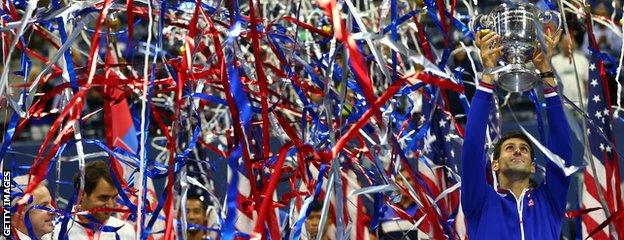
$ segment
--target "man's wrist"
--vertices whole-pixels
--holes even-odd
[[[557,85],[557,83],[555,79],[555,75],[550,66],[550,65],[546,67],[542,67],[538,69],[539,71],[539,76],[545,84],[545,87],[556,87]]]
[[[477,90],[483,91],[491,94],[492,93],[494,92],[495,86],[493,83],[489,83],[485,81],[482,80],[477,87]]]
[[[555,76],[553,71],[540,71],[539,75],[541,79],[554,79]]]
[[[484,83],[492,85],[494,82],[495,78],[496,78],[494,74],[483,74],[481,78],[481,82],[485,82]]]

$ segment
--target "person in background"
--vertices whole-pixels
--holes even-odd
[[[619,59],[622,42],[620,37],[610,28],[600,23],[594,21],[593,28],[593,33],[597,44],[601,51],[603,51],[607,53],[616,59]],[[600,17],[604,20],[610,19],[610,9],[605,3],[601,2],[592,8],[593,16]],[[591,49],[589,49],[590,43],[588,34],[585,34],[583,42],[582,48],[586,55],[587,56],[591,56]]]
[[[313,240],[317,239],[317,238],[320,233],[322,240],[328,240],[332,239],[331,222],[332,221],[331,210],[328,210],[328,214],[327,219],[323,228],[323,232],[321,233],[318,232],[322,214],[323,202],[317,201],[311,205],[309,210],[310,212],[305,222],[305,231],[302,232],[302,239],[306,239]]]
[[[134,226],[115,217],[112,212],[101,208],[107,208],[112,209],[116,207],[116,203],[118,192],[114,185],[110,172],[108,164],[101,160],[97,160],[87,164],[84,171],[84,195],[76,207],[77,212],[88,212],[88,215],[79,214],[74,218],[68,220],[66,236],[69,239],[116,239],[125,240],[136,239],[136,234]],[[54,237],[60,239],[62,225],[59,222],[54,229]],[[74,178],[74,186],[76,191],[80,191],[80,172]]]
[[[384,214],[378,231],[379,239],[409,239],[414,240],[422,238],[428,238],[427,234],[421,231],[420,229],[413,227],[415,225],[408,220],[400,218],[396,211],[392,208],[388,207],[388,209]],[[416,203],[408,193],[403,191],[402,194],[401,199],[398,204],[398,207],[405,211],[408,215],[413,216],[417,213],[418,207]],[[413,186],[415,183],[408,171],[404,167],[397,177],[397,183],[406,190],[408,185]]]
[[[217,239],[219,231],[210,231],[206,228],[213,228],[218,229],[219,227],[217,214],[214,208],[210,207],[208,200],[205,196],[204,191],[195,189],[190,189],[187,195],[186,206],[186,216],[188,225],[187,230],[187,239],[192,240]]]
[[[561,87],[563,93],[574,105],[578,106],[581,110],[585,111],[587,106],[588,100],[587,96],[588,92],[589,65],[589,61],[583,53],[578,49],[574,38],[570,38],[569,35],[563,35],[559,43],[560,49],[559,53],[553,56],[552,60],[552,64],[562,83]],[[581,113],[575,111],[574,107],[570,106],[565,108],[568,121],[572,130],[575,134],[575,136],[583,136],[581,127],[582,121]],[[572,57],[574,60],[574,64],[572,64]]]
[[[17,203],[24,197],[22,196],[16,198],[11,202],[11,206],[15,211],[11,214],[12,239],[25,240],[30,240],[32,235],[36,237],[36,238],[45,240],[50,239],[54,226],[53,222],[56,216],[56,214],[50,211],[54,209],[50,193],[44,182],[41,182],[33,191],[27,204],[20,206]],[[32,178],[32,175],[24,175],[13,178],[15,185],[11,189],[11,193],[19,193],[26,189]],[[28,226],[29,224],[32,228],[32,232],[29,233]]]
[[[587,104],[587,88],[589,72],[588,74],[589,61],[585,56],[578,48],[573,38],[571,38],[567,35],[562,35],[560,42],[560,52],[552,57],[552,65],[561,79],[562,84],[563,94],[577,106],[581,107],[581,100],[583,100],[583,107]],[[579,84],[577,84],[577,75],[578,77]],[[574,64],[572,64],[572,57],[574,60]]]
[[[560,239],[562,222],[565,210],[570,177],[565,175],[564,170],[550,160],[546,160],[546,174],[543,182],[533,189],[530,183],[536,169],[533,144],[528,137],[522,133],[510,133],[503,136],[495,145],[492,167],[499,181],[496,188],[486,182],[486,162],[488,158],[485,148],[486,132],[489,115],[492,108],[495,75],[483,74],[477,92],[473,98],[469,112],[462,151],[461,174],[461,202],[466,222],[468,237],[474,239]],[[550,61],[554,47],[558,42],[559,33],[546,35],[546,52],[539,51],[533,58],[533,63],[540,72],[544,85],[547,118],[549,123],[548,134],[549,138],[547,147],[564,161],[563,165],[567,167],[571,163],[572,152],[570,128],[566,120],[561,101],[555,89],[557,85],[552,72]],[[479,48],[484,68],[494,68],[502,54],[503,46],[499,45],[500,36],[494,32],[477,35],[476,44]]]

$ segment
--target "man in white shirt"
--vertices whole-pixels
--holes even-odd
[[[23,197],[14,198],[10,207],[16,208],[15,212],[11,215],[12,239],[26,240],[30,240],[32,235],[41,240],[50,239],[49,233],[51,233],[54,227],[53,222],[56,215],[55,213],[48,211],[53,209],[51,196],[49,191],[43,181],[31,192],[30,199],[26,205],[18,206],[17,204]],[[33,177],[30,175],[24,175],[12,178],[16,185],[11,188],[12,193],[24,191]],[[32,231],[29,235],[27,220],[32,228]],[[38,208],[40,207],[48,208],[49,210]],[[29,219],[25,219],[27,215]]]
[[[581,99],[583,99],[583,105],[587,105],[587,95],[588,73],[589,62],[582,52],[578,50],[574,41],[573,41],[567,36],[562,36],[560,44],[561,48],[559,53],[552,58],[552,64],[562,81],[563,94],[577,106],[581,107]],[[574,58],[574,66],[572,63],[570,55]],[[577,84],[577,77],[578,75],[579,84]],[[581,98],[578,97],[580,92]],[[574,67],[576,65],[576,73]]]
[[[397,212],[392,208],[388,207],[387,211],[385,211],[381,220],[381,224],[378,230],[379,238],[391,240],[397,239],[410,240],[429,239],[428,235],[408,220],[401,218]],[[418,209],[418,205],[410,195],[406,191],[401,191],[402,195],[398,206],[409,215],[416,215]],[[396,175],[397,182],[400,187],[404,189],[408,189],[408,185],[414,186],[415,182],[412,176],[406,168],[403,168],[398,175]]]
[[[219,229],[219,222],[217,214],[212,206],[209,206],[208,201],[202,191],[197,189],[191,189],[187,195],[186,206],[186,217],[188,225],[186,235],[186,239],[189,240],[218,239],[218,232],[210,229]]]
[[[566,35],[562,35],[560,42],[560,52],[556,55],[552,57],[552,65],[561,79],[563,95],[569,99],[573,104],[584,110],[586,109],[588,101],[587,94],[588,94],[589,62],[587,58],[576,46],[574,39],[572,39]],[[582,119],[580,113],[576,111],[572,106],[566,104],[565,111],[571,129],[575,134],[575,136],[582,136],[581,121]],[[572,63],[570,56],[574,57],[574,66]],[[576,73],[574,67],[576,65]]]
[[[79,214],[75,217],[68,220],[67,228],[66,232],[61,231],[63,221],[59,221],[54,230],[54,237],[59,239],[135,239],[136,235],[134,226],[113,216],[113,212],[97,210],[103,208],[115,208],[118,193],[115,187],[109,171],[109,165],[103,161],[99,160],[87,164],[84,171],[85,177],[84,195],[76,207],[77,212],[88,212],[90,218],[83,214]],[[80,189],[80,179],[78,174],[74,179],[74,186],[77,190]]]

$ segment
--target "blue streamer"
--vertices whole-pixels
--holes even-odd
[[[470,28],[459,20],[450,14],[450,12],[446,11],[445,10],[445,14],[450,20],[451,18],[451,23],[461,32],[462,32],[464,40],[467,41],[473,41],[475,36],[474,37],[474,32],[470,30]]]
[[[184,96],[184,97],[197,98],[205,100],[218,104],[227,106],[227,101],[221,98],[209,95],[202,93],[197,93],[195,92],[190,94]]]
[[[466,71],[461,67],[457,67],[453,70],[455,78],[457,79],[457,83],[463,87],[464,87],[463,80],[463,75],[462,73]],[[465,90],[464,93],[458,93],[458,95],[462,104],[465,114],[469,112],[470,104],[465,95]]]
[[[68,215],[64,216],[61,220],[61,227],[58,238],[60,240],[66,240],[68,239],[67,230],[67,226],[70,218],[72,217]],[[71,212],[75,203],[77,199],[77,191],[74,191],[68,202],[68,203],[65,209],[65,212]]]
[[[445,67],[447,63],[450,56],[451,50],[451,49],[452,48],[448,47],[444,49],[443,54],[438,64],[438,68],[441,69],[445,69]]]
[[[239,171],[238,169],[239,165],[238,161],[242,154],[242,150],[240,145],[238,145],[231,154],[228,161],[228,165],[232,173],[230,181],[227,192],[226,199],[227,212],[225,222],[223,226],[223,232],[221,232],[223,238],[228,240],[234,238],[235,225],[236,220],[238,199],[238,177]]]
[[[11,119],[8,124],[7,127],[6,132],[4,135],[4,139],[2,144],[0,148],[0,159],[5,159],[4,156],[12,142],[15,131],[16,125],[20,118],[19,114],[17,112],[13,112]]]
[[[69,77],[70,84],[73,92],[74,93],[78,92],[79,88],[73,62],[70,48],[68,48],[63,52],[65,63]],[[64,23],[62,18],[55,18],[56,22],[60,36],[61,40],[61,44],[64,45],[68,41]],[[54,10],[57,10],[61,8],[60,0],[53,0],[52,5]]]
[[[396,42],[398,38],[397,27],[398,23],[397,22],[398,13],[397,5],[397,1],[395,0],[391,0],[390,6],[391,14],[391,41]],[[397,65],[398,60],[397,59],[397,53],[393,50],[391,51],[392,67],[392,72],[393,70],[392,78],[393,82],[398,80]]]
[[[400,17],[396,20],[396,26],[401,25],[405,22],[411,19],[415,16],[421,12],[421,9],[417,9],[409,12]],[[391,24],[383,28],[383,29],[381,32],[381,34],[385,35],[386,34],[392,29],[393,25],[392,22]]]
[[[318,176],[317,177],[318,182],[315,187],[315,191],[313,196],[306,198],[302,206],[301,211],[302,214],[297,221],[293,230],[293,240],[298,240],[300,237],[303,224],[309,215],[310,211],[309,204],[315,203],[322,189],[323,179],[324,181],[324,175],[327,169],[327,164],[321,164]]]
[[[427,7],[427,13],[431,18],[436,27],[437,28],[441,31],[444,29],[442,24],[437,15],[437,11],[436,13],[437,8],[436,3],[432,0],[424,0],[424,2]]]

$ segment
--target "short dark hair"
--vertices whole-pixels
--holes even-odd
[[[495,145],[493,159],[495,160],[499,159],[501,151],[502,145],[506,140],[513,138],[517,138],[522,140],[526,142],[529,146],[530,153],[531,159],[532,160],[534,159],[534,155],[533,146],[530,139],[523,133],[521,132],[513,131],[515,132],[510,132],[504,135],[497,141]]]
[[[321,212],[323,208],[323,202],[318,200],[314,200],[309,207],[309,212]]]
[[[85,176],[85,183],[84,190],[87,195],[91,194],[97,185],[97,184],[100,179],[104,179],[104,180],[114,186],[114,183],[110,173],[109,166],[105,161],[101,160],[97,160],[86,164],[84,172]],[[74,177],[74,186],[77,191],[80,189],[80,173],[77,173]]]
[[[190,200],[196,200],[200,202],[203,209],[205,212],[208,208],[208,205],[205,200],[203,196],[202,195],[192,194],[187,194],[187,203]]]

